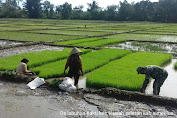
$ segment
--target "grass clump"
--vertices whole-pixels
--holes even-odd
[[[114,87],[120,89],[135,91],[139,90],[142,86],[144,79],[144,75],[138,75],[136,71],[137,67],[140,66],[154,65],[161,66],[172,58],[172,55],[168,54],[157,53],[143,52],[135,52],[137,53],[132,53],[118,60],[116,60],[112,62],[93,72],[87,76],[87,80],[86,82],[87,86],[97,88],[110,87]]]

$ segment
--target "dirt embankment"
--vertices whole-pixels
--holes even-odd
[[[23,118],[25,115],[25,118],[37,117],[42,118],[60,118],[58,117],[65,118],[87,118],[85,117],[92,118],[120,118],[118,117],[127,118],[132,118],[136,117],[145,118],[150,117],[148,118],[157,117],[161,118],[172,117],[177,117],[177,113],[176,104],[177,104],[174,99],[160,97],[158,96],[149,96],[136,92],[131,92],[119,90],[112,88],[106,88],[98,90],[90,89],[79,89],[76,93],[72,94],[67,93],[58,89],[52,89],[46,84],[34,90],[30,90],[25,84],[30,80],[24,81],[27,76],[15,76],[10,78],[0,75],[0,88],[1,86],[0,93],[1,94],[0,101],[0,117],[11,117],[16,116],[14,117]]]

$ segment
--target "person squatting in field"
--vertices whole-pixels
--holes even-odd
[[[151,66],[153,65],[144,67],[139,66],[137,69],[138,74],[145,74],[145,79],[141,89],[140,88],[140,92],[144,93],[147,86],[149,82],[150,77],[153,77],[151,78],[155,79],[153,86],[153,94],[155,95],[159,95],[161,86],[162,86],[164,82],[168,76],[168,72],[162,68],[157,66]]]
[[[16,72],[19,74],[31,75],[35,75],[35,73],[33,71],[27,70],[27,64],[29,61],[29,60],[25,58],[23,59],[22,59],[20,64],[18,66]]]
[[[74,83],[75,87],[78,83],[79,78],[80,74],[80,70],[83,76],[82,64],[81,59],[79,55],[79,53],[83,52],[82,51],[75,47],[74,47],[72,51],[71,50],[70,55],[67,60],[64,71],[64,75],[65,77],[65,72],[69,65],[69,71],[67,76],[71,78],[74,76],[74,81],[75,79]]]

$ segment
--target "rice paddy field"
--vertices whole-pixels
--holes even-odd
[[[167,23],[139,22],[121,22],[99,21],[77,20],[58,20],[36,19],[0,19],[0,40],[7,40],[29,42],[42,42],[56,46],[65,47],[69,47],[61,51],[51,51],[47,50],[43,51],[20,54],[12,56],[0,58],[0,70],[4,70],[11,69],[15,70],[20,62],[22,58],[27,58],[30,60],[28,64],[29,69],[36,72],[38,76],[46,79],[51,78],[58,78],[62,76],[67,58],[72,48],[68,48],[74,46],[83,47],[80,49],[84,52],[80,55],[82,60],[84,73],[89,73],[86,82],[88,87],[98,88],[109,87],[114,87],[119,89],[130,90],[136,91],[140,89],[143,82],[144,81],[142,77],[137,75],[136,69],[138,66],[155,65],[161,66],[172,59],[172,55],[163,53],[143,52],[136,52],[127,50],[111,49],[105,49],[105,46],[122,43],[133,40],[136,41],[162,42],[165,43],[170,42],[177,43],[177,24]],[[95,47],[99,47],[99,50],[94,50]],[[89,47],[92,49],[85,49]]]
[[[144,76],[141,76],[137,74],[136,69],[139,66],[153,65],[162,66],[164,63],[169,61],[170,59],[171,61],[172,56],[168,54],[155,53],[143,52],[135,52],[137,53],[132,53],[118,60],[116,60],[99,69],[88,75],[87,80],[87,85],[96,88],[101,88],[109,86],[109,87],[113,87],[126,90],[139,90],[142,86],[144,80]]]

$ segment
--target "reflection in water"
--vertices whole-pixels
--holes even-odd
[[[166,65],[164,65],[164,67],[167,71],[168,73],[168,77],[165,81],[161,88],[160,95],[160,96],[164,96],[168,97],[177,98],[177,72],[174,68],[174,66],[177,61],[177,59],[172,59],[172,61]],[[86,78],[88,74],[83,75],[85,76],[80,76],[80,79],[78,84],[78,88],[86,88]],[[153,94],[153,85],[154,79],[152,79],[149,84],[147,88],[146,89],[146,94]]]
[[[144,42],[140,42],[132,41],[134,42],[127,41],[127,42],[119,44],[109,46],[106,48],[117,49],[123,49],[128,50],[139,51],[143,51],[158,52],[173,53],[175,53],[177,49],[177,44],[164,43],[160,43]]]
[[[3,40],[0,40],[0,47],[10,46],[14,45],[23,44],[20,42],[16,42]]]
[[[177,59],[172,59],[171,63],[167,65],[164,67],[167,71],[168,72],[168,76],[161,88],[160,95],[160,96],[164,96],[168,97],[177,98],[177,72],[174,68],[175,63],[177,62]],[[153,92],[153,84],[154,80],[153,78],[146,89],[146,94],[152,94]]]
[[[88,74],[84,74],[82,77],[81,75],[78,83],[78,88],[86,88],[86,78]]]

